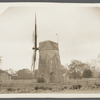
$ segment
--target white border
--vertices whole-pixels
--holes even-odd
[[[55,3],[49,2],[51,3],[46,3],[42,2],[44,3],[40,2],[39,3],[37,2],[32,3],[34,2],[23,2],[25,3],[21,2],[20,3],[18,2],[14,2],[12,3],[0,3],[0,7],[1,6],[5,7],[3,6],[17,7],[45,7],[43,6],[47,7],[56,6],[60,6],[64,5],[62,6],[73,7],[100,7],[100,3],[93,3],[95,4],[91,3]]]
[[[29,94],[0,94],[0,98],[100,98],[100,94],[66,94],[68,93],[64,94],[55,93],[53,94],[54,93],[49,94],[45,93],[36,93],[38,94],[35,93],[31,94],[33,93]]]
[[[70,94],[66,93],[67,94],[63,93],[64,94],[58,93],[50,93],[52,94],[46,93],[33,93],[29,94],[0,94],[0,98],[100,98],[100,94],[99,93],[97,94],[92,94],[94,93],[88,94],[81,94],[83,93],[79,94],[72,94],[74,93]],[[0,3],[0,8],[1,6],[5,7],[3,6],[8,7],[45,7],[43,6],[47,7],[56,6],[61,6],[65,5],[69,7],[100,7],[100,3],[94,3],[96,4],[90,3],[86,4],[88,3],[80,4],[82,3],[46,3],[38,2],[40,3],[34,2],[36,3],[29,2],[21,3],[15,2],[17,3],[13,2],[15,3]]]

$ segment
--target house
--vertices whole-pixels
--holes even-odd
[[[7,72],[3,70],[0,69],[0,81],[9,81],[11,79],[11,75]]]

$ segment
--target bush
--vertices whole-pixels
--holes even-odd
[[[37,90],[41,89],[42,90],[52,90],[52,88],[51,87],[47,87],[41,86],[42,87],[35,86],[34,89]]]
[[[73,85],[69,87],[71,88],[69,89],[74,89],[72,90],[77,89],[81,89],[82,87],[82,85]]]
[[[49,86],[49,90],[52,90],[51,86],[50,88]]]
[[[83,72],[83,76],[82,74],[83,78],[92,78],[93,76],[93,72],[89,69],[85,69]]]
[[[17,91],[18,89],[18,91],[22,89],[18,88]]]
[[[99,87],[100,87],[100,84],[95,83],[96,86]]]
[[[37,77],[37,82],[40,83],[44,83],[45,81],[45,79],[41,77],[39,77],[38,79]]]
[[[38,88],[44,90],[48,89],[49,88],[42,86],[40,87]]]
[[[64,89],[67,89],[67,86],[65,86]]]
[[[37,90],[40,88],[37,86],[35,86],[34,89]]]
[[[9,88],[6,90],[11,91],[12,91],[12,88]]]
[[[82,88],[82,85],[78,85],[78,89]]]

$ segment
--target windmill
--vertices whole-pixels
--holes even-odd
[[[33,38],[34,47],[33,48],[32,47],[33,51],[32,63],[31,68],[32,72],[33,72],[35,68],[36,58],[36,53],[38,49],[37,46],[37,31],[36,18],[36,13],[35,15],[35,27],[34,31]]]
[[[37,50],[39,50],[39,61],[37,74],[37,78],[41,78],[45,80],[46,83],[53,82],[53,83],[62,81],[63,74],[61,72],[61,64],[60,60],[59,51],[58,43],[48,40],[40,42],[39,45],[39,49],[37,46],[37,30],[36,17],[36,13],[35,16],[35,26],[34,37],[33,35],[34,39],[34,43],[33,52],[32,64],[31,68],[33,72],[35,68],[36,58],[37,55],[36,54]]]

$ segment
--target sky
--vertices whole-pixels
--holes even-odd
[[[33,45],[33,39],[32,41],[34,31],[35,19],[35,14],[36,12],[37,25],[38,43],[42,41],[49,40],[57,42],[57,38],[56,34],[58,34],[59,46],[59,52],[62,65],[70,64],[71,60],[75,59],[80,60],[84,62],[88,62],[93,59],[97,58],[97,57],[100,53],[100,8],[98,7],[87,7],[67,6],[67,4],[54,4],[50,3],[52,4],[44,4],[46,5],[40,4],[34,4],[30,6],[11,6],[9,5],[1,6],[0,13],[0,56],[2,56],[2,64],[0,65],[1,69],[12,69],[17,70],[25,68],[31,69],[32,57],[33,53],[32,49]],[[38,67],[38,60],[37,61],[36,67],[37,65]],[[37,58],[38,59],[38,55]]]

